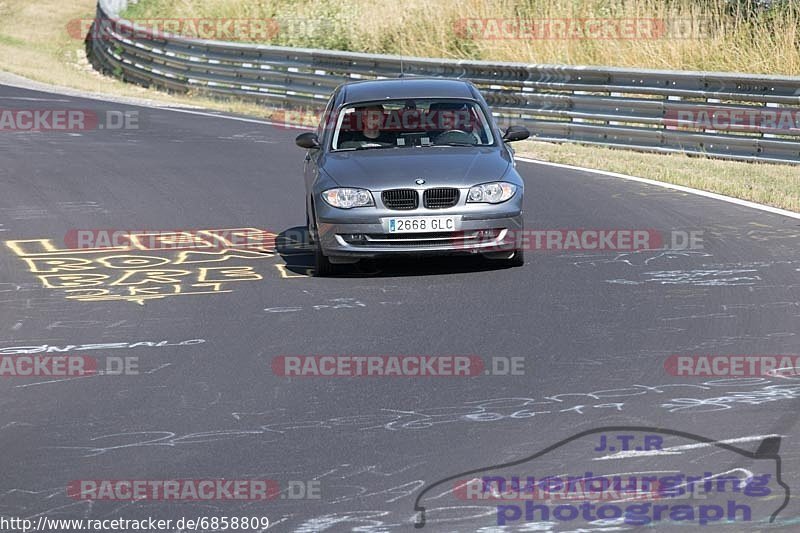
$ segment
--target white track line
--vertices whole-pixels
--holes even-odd
[[[182,113],[222,119],[233,120],[244,122],[275,126],[280,126],[285,129],[300,129],[282,123],[267,121],[266,120],[254,119],[218,114],[210,112],[205,112],[192,110],[167,107],[159,107],[156,109]],[[310,130],[313,128],[305,128]]]
[[[623,174],[613,172],[557,163],[553,163],[539,160],[522,157],[516,157],[515,159],[523,162],[543,165],[572,170],[581,171],[607,176],[629,180],[697,195],[727,202],[742,206],[772,213],[796,219],[800,219],[800,213],[795,212],[723,195],[679,185]],[[800,174],[800,168],[797,173]]]

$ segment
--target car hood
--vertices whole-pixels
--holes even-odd
[[[466,187],[502,178],[511,164],[506,152],[495,147],[477,148],[447,147],[431,147],[419,149],[409,148],[367,150],[354,152],[328,153],[320,163],[322,170],[342,187],[357,187],[380,190],[388,188],[407,187],[414,187],[416,179],[423,178],[427,187],[445,186]]]

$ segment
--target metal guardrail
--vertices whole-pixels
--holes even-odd
[[[430,59],[223,42],[153,34],[119,17],[128,0],[98,0],[97,17],[87,44],[94,65],[129,82],[179,92],[187,91],[259,101],[274,106],[321,109],[333,89],[341,83],[354,80],[404,76],[430,76],[468,79],[477,85],[500,120],[526,125],[536,140],[596,144],[646,151],[680,152],[732,159],[800,164],[800,77],[782,77],[724,73],[645,70]],[[698,112],[713,109],[747,114],[761,124],[761,114],[779,112],[783,118],[794,117],[795,122],[776,128],[712,129],[705,120],[697,121]],[[690,119],[681,119],[678,112],[691,112]]]

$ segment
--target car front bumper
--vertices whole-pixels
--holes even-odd
[[[364,209],[342,210],[327,208],[318,213],[317,223],[318,233],[324,254],[334,261],[339,260],[343,261],[391,255],[417,255],[468,254],[514,251],[517,236],[523,228],[523,215],[517,201],[509,204],[472,206],[466,209],[423,210],[401,211],[377,210],[367,214]],[[447,232],[406,233],[390,233],[387,229],[387,219],[394,218],[421,217],[453,217],[457,220],[455,230]]]

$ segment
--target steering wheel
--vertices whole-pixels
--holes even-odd
[[[472,142],[475,144],[480,144],[480,138],[473,132],[468,132],[464,130],[457,129],[453,129],[444,132],[437,136],[434,141],[434,144],[452,142]],[[469,138],[469,141],[464,140],[464,137]],[[450,140],[449,137],[456,137]]]

